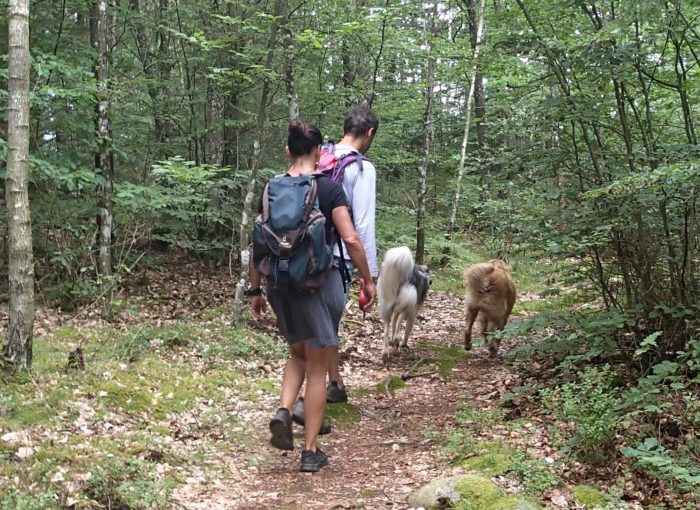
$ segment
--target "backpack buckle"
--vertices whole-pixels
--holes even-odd
[[[289,270],[289,259],[287,258],[280,258],[278,261],[278,270],[288,272]]]

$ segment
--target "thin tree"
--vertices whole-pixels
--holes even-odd
[[[97,0],[93,6],[90,28],[91,44],[97,48],[97,59],[95,69],[98,93],[96,108],[95,124],[97,136],[97,151],[95,155],[95,173],[101,177],[101,194],[99,208],[99,245],[98,268],[101,280],[106,287],[106,293],[110,294],[112,267],[112,216],[113,182],[114,173],[109,120],[108,50],[107,0]],[[111,300],[111,296],[106,294],[106,303],[105,312],[108,317]]]
[[[429,30],[428,54],[426,74],[426,106],[423,117],[423,155],[419,169],[419,176],[417,204],[418,212],[417,217],[416,260],[417,264],[423,264],[425,256],[425,223],[428,169],[434,133],[433,111],[434,107],[434,89],[436,60],[434,54],[434,42],[436,34],[436,20],[438,12],[438,2],[435,2],[433,12],[429,21]]]
[[[9,290],[9,321],[7,331],[7,342],[3,352],[5,362],[15,369],[26,369],[31,366],[34,316],[34,279],[31,219],[28,195],[29,156],[29,89],[30,67],[29,42],[29,0],[10,0],[8,8],[9,31],[8,106],[8,148],[5,187],[5,194],[8,212],[8,241],[9,263],[8,268]]]
[[[466,103],[466,116],[460,156],[460,160],[455,187],[455,191],[448,229],[450,236],[455,227],[461,191],[461,185],[463,177],[470,129],[471,118],[473,101],[476,87],[478,70],[478,62],[483,38],[485,13],[486,7],[486,0],[481,0],[478,17],[478,25],[476,33],[476,40],[474,46],[473,61],[470,85],[469,91]]]
[[[251,261],[251,256],[249,242],[249,219],[252,213],[254,194],[258,171],[262,161],[262,143],[267,124],[267,113],[269,105],[271,82],[270,75],[267,71],[263,80],[258,109],[255,136],[253,143],[253,155],[251,165],[251,174],[244,200],[239,235],[239,258],[240,264],[238,270],[239,277],[236,283],[233,308],[233,324],[238,323],[242,317],[244,297],[243,293],[249,281],[249,265]],[[267,46],[265,61],[265,69],[269,71],[272,67],[275,47],[280,26],[279,19],[284,7],[284,1],[278,0],[275,5],[274,20],[271,25]]]

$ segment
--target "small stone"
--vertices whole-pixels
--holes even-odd
[[[23,431],[18,432],[9,432],[3,435],[0,439],[5,442],[11,445],[26,444],[30,443],[30,438],[28,433]]]
[[[30,447],[20,447],[16,453],[15,452],[16,457],[20,459],[24,459],[29,457],[33,455],[36,451],[34,448]]]

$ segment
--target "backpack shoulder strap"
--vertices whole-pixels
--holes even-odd
[[[269,219],[270,214],[269,193],[269,181],[265,186],[263,190],[262,197],[262,221],[265,222]]]
[[[308,221],[309,217],[317,202],[318,188],[317,178],[323,174],[311,174],[309,191],[306,196],[304,207],[304,220]]]
[[[353,150],[341,156],[338,157],[339,162],[338,166],[343,173],[346,167],[356,162],[360,171],[364,171],[363,162],[366,161],[371,162],[371,160],[359,152],[359,151]]]

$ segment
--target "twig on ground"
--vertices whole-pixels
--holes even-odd
[[[384,391],[387,397],[387,398],[392,399],[394,398],[391,390],[392,386],[392,381],[391,374],[390,374],[385,377],[385,378],[383,382]]]
[[[407,445],[412,444],[410,440],[403,438],[405,439],[388,440],[370,443],[366,443],[361,446],[363,447],[385,446],[402,445]]]
[[[399,504],[402,502],[393,499],[388,493],[387,495],[386,489],[382,488],[381,490],[384,496],[393,504]]]
[[[343,320],[344,322],[354,324],[360,327],[362,327],[366,324],[364,322],[359,320],[347,318],[344,318]]]
[[[435,374],[439,372],[438,371],[437,369],[429,372],[417,373],[405,373],[400,376],[402,380],[406,381],[407,380],[421,377],[430,376]]]

